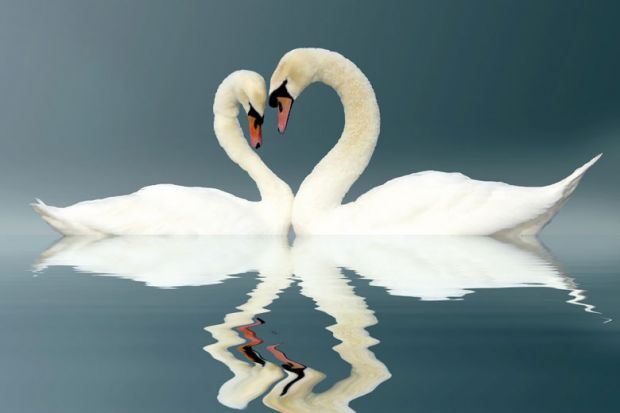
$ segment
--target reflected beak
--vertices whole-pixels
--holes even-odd
[[[277,96],[278,120],[278,130],[281,134],[285,132],[293,102],[294,101],[291,97]]]
[[[253,148],[258,149],[262,144],[262,119],[258,118],[252,114],[249,114],[248,117],[250,136],[250,143]]]

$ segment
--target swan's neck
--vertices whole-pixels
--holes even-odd
[[[293,214],[300,220],[304,220],[340,205],[345,195],[367,166],[376,145],[380,128],[380,112],[373,89],[368,79],[355,64],[337,53],[323,51],[324,55],[319,61],[317,73],[314,80],[322,82],[332,87],[338,94],[344,107],[345,123],[344,129],[337,143],[315,167],[302,183],[295,199]]]
[[[249,145],[239,124],[238,118],[240,102],[237,94],[238,84],[241,80],[238,73],[233,73],[221,83],[215,95],[213,108],[214,116],[214,130],[219,143],[231,160],[239,165],[256,182],[262,201],[289,202],[292,197],[292,193],[289,186],[270,170],[256,153]]]
[[[274,172],[269,169],[258,155],[248,144],[237,118],[215,113],[214,126],[215,133],[220,144],[231,160],[240,166],[255,182],[258,188],[262,200],[279,202],[288,201],[292,193],[289,186],[277,176]]]

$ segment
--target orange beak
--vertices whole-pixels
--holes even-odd
[[[278,130],[280,133],[284,133],[287,125],[290,114],[290,112],[293,103],[293,99],[289,97],[279,96],[277,97],[278,117]]]
[[[252,115],[248,115],[249,128],[250,134],[250,140],[252,148],[258,149],[262,144],[262,122],[256,117]]]

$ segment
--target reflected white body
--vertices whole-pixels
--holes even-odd
[[[203,234],[286,234],[289,228],[293,195],[288,185],[274,174],[247,143],[237,118],[240,104],[247,110],[250,104],[262,114],[265,102],[265,87],[263,78],[256,73],[248,71],[237,71],[228,76],[219,87],[216,93],[213,107],[215,134],[220,144],[230,158],[249,174],[256,183],[261,196],[261,201],[253,202],[214,188],[186,187],[168,184],[148,186],[132,194],[82,202],[63,208],[49,206],[39,201],[32,206],[54,229],[65,235],[154,235],[165,234],[180,235]]]
[[[221,386],[217,399],[228,407],[241,409],[262,395],[264,404],[280,412],[351,412],[349,405],[351,401],[368,393],[390,377],[389,369],[369,350],[378,341],[369,335],[367,328],[379,321],[364,299],[358,295],[341,271],[344,266],[369,280],[371,285],[385,288],[389,294],[432,300],[461,299],[475,290],[491,288],[549,288],[568,291],[566,302],[579,305],[589,312],[594,312],[592,306],[584,302],[585,296],[572,279],[562,272],[549,253],[534,239],[523,239],[517,244],[486,237],[423,237],[400,236],[378,237],[350,237],[310,236],[297,238],[291,249],[285,237],[116,237],[112,238],[72,237],[64,238],[41,255],[36,265],[38,272],[55,265],[71,266],[80,272],[126,278],[161,288],[215,284],[240,273],[257,271],[258,283],[245,302],[226,315],[222,323],[206,327],[216,341],[204,349],[229,368],[233,376]],[[262,365],[235,356],[235,347],[245,343],[236,328],[251,323],[259,316],[269,321],[268,308],[294,280],[299,280],[301,293],[315,301],[316,309],[333,317],[335,323],[327,328],[340,343],[333,348],[351,368],[350,375],[321,392],[314,392],[314,386],[326,376],[307,365],[304,378],[293,384],[283,396],[282,391],[296,377],[269,359]],[[283,350],[293,359],[303,364],[303,356],[284,344]],[[260,335],[263,327],[259,326],[254,331]]]
[[[270,86],[271,93],[284,85],[292,98],[296,99],[309,84],[322,81],[338,93],[344,107],[345,119],[344,129],[337,143],[305,179],[297,192],[293,206],[292,223],[297,235],[326,234],[432,234],[455,235],[491,235],[495,234],[530,235],[538,233],[555,215],[574,190],[585,172],[601,155],[595,158],[558,183],[542,187],[521,187],[498,182],[476,181],[461,174],[429,171],[415,173],[396,178],[370,190],[353,202],[341,204],[345,195],[367,166],[375,147],[380,132],[380,112],[372,86],[366,77],[354,63],[337,53],[322,49],[295,49],[283,57],[272,75]]]
[[[479,289],[540,287],[571,291],[576,288],[573,280],[566,276],[554,262],[552,257],[535,238],[524,238],[510,242],[482,236],[412,236],[356,237],[310,236],[297,239],[295,247],[311,250],[323,256],[330,256],[334,266],[347,268],[370,281],[370,285],[384,288],[392,295],[412,297],[427,301],[459,299]]]
[[[170,288],[218,284],[229,278],[238,274],[280,267],[287,258],[289,249],[286,238],[278,236],[139,236],[99,237],[75,236],[62,238],[42,254],[34,265],[34,271],[40,272],[51,266],[71,266],[78,272],[129,279],[151,287]]]
[[[348,377],[338,381],[324,391],[315,391],[314,387],[325,378],[325,374],[310,367],[305,368],[305,378],[291,386],[284,395],[283,389],[295,378],[292,373],[288,373],[288,378],[277,383],[270,392],[264,396],[263,403],[278,412],[293,413],[355,413],[348,405],[354,400],[372,392],[375,388],[391,377],[388,367],[377,358],[370,348],[380,342],[368,333],[367,328],[379,323],[373,311],[368,306],[364,298],[359,296],[330,256],[321,249],[308,248],[307,244],[299,243],[297,239],[291,252],[293,260],[295,277],[300,280],[301,294],[313,300],[317,309],[333,318],[334,324],[326,327],[340,343],[332,348],[351,368]],[[303,362],[303,355],[297,355],[298,361]]]

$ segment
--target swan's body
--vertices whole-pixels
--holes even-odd
[[[309,219],[299,212],[305,209],[294,204],[293,224],[298,233],[333,234],[398,234],[511,235],[532,235],[538,233],[551,219],[573,191],[582,175],[596,159],[595,158],[564,181],[545,187],[520,187],[498,182],[475,181],[459,173],[448,173],[433,171],[425,171],[396,178],[372,189],[353,202],[345,204],[326,212],[320,219]]]
[[[261,75],[247,71],[237,71],[226,78],[216,92],[214,104],[214,129],[219,142],[230,158],[249,174],[256,183],[261,195],[261,202],[249,201],[214,188],[187,187],[167,184],[148,186],[132,194],[82,202],[63,208],[49,206],[40,201],[32,206],[54,229],[65,235],[138,235],[171,234],[177,235],[196,234],[285,234],[290,226],[290,218],[293,196],[289,186],[277,177],[263,162],[247,143],[237,118],[239,103],[250,112],[254,107],[263,112],[265,97],[265,86]]]
[[[280,132],[284,130],[293,100],[312,82],[323,82],[336,90],[344,106],[345,126],[338,142],[303,181],[293,203],[292,224],[297,234],[378,234],[529,235],[538,233],[554,216],[574,190],[585,172],[599,157],[594,158],[567,178],[555,184],[542,187],[520,187],[498,182],[476,181],[461,174],[430,171],[415,173],[394,179],[365,193],[353,202],[342,204],[344,196],[366,167],[373,153],[380,131],[380,113],[372,86],[363,73],[350,61],[337,53],[321,49],[295,49],[282,58],[271,79],[270,105],[280,107]]]

